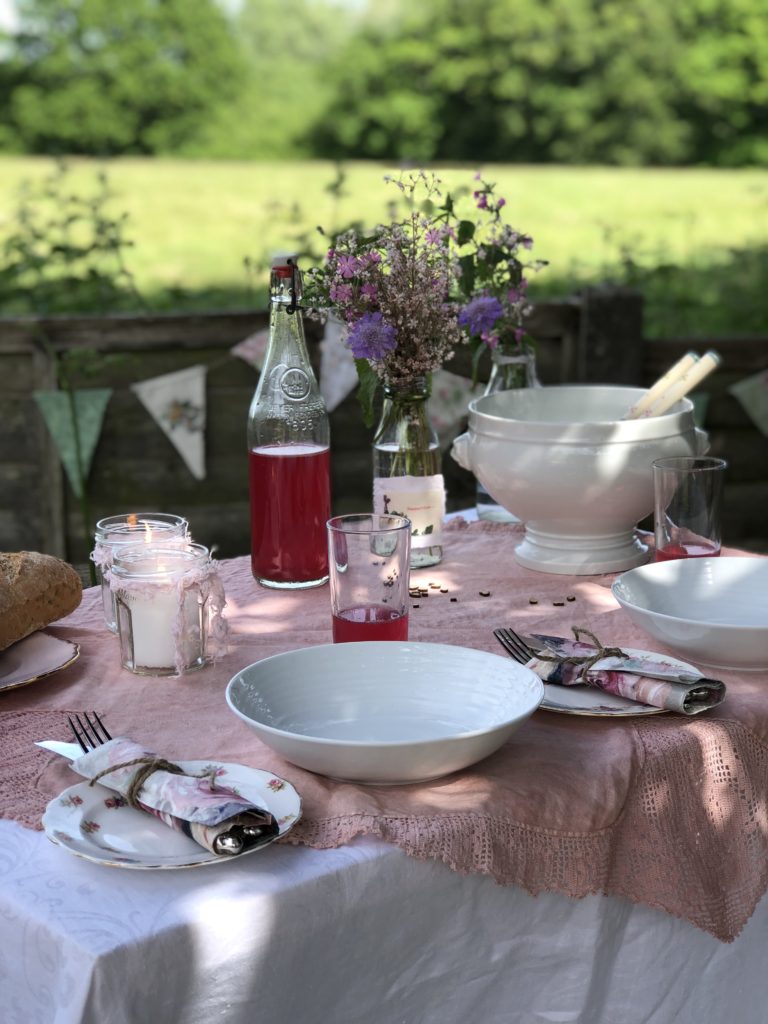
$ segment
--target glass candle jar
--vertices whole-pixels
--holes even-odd
[[[122,666],[138,675],[157,676],[179,675],[201,667],[208,662],[208,642],[211,631],[220,632],[222,610],[224,603],[223,589],[208,549],[202,545],[190,543],[182,547],[157,547],[149,545],[116,550],[110,573],[110,587],[115,600]]]
[[[98,569],[101,581],[103,611],[106,625],[113,632],[117,632],[116,611],[113,596],[110,589],[109,574],[116,552],[143,544],[153,544],[168,547],[185,545],[188,541],[188,523],[186,519],[177,515],[151,512],[115,515],[99,520],[96,525],[95,544],[91,557]]]

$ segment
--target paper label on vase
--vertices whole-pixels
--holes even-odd
[[[446,505],[444,479],[441,473],[431,476],[374,477],[373,494],[373,509],[376,514],[406,516],[412,523],[411,548],[431,547],[441,543],[441,527]]]

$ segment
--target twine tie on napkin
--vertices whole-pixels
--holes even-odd
[[[152,774],[157,771],[163,771],[186,776],[190,778],[208,779],[209,787],[212,791],[216,789],[215,780],[215,768],[195,775],[189,775],[178,765],[163,758],[148,756],[128,761],[103,769],[90,779],[89,785],[93,786],[100,778],[115,771],[137,765],[143,765],[133,776],[130,784],[125,794],[125,799],[132,808],[142,809],[138,795],[147,779]]]
[[[604,647],[596,635],[586,628],[573,626],[572,630],[576,642],[580,643],[580,636],[587,636],[590,640],[595,649],[594,654],[584,655],[574,655],[566,656],[553,654],[549,655],[543,652],[536,652],[536,660],[547,661],[552,661],[558,664],[565,664],[582,665],[583,667],[580,677],[586,679],[588,672],[600,661],[606,658],[613,657],[626,659],[630,656],[619,647]]]

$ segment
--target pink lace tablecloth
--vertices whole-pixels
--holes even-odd
[[[495,755],[464,771],[427,784],[398,787],[363,787],[335,782],[293,766],[268,749],[226,707],[223,690],[238,669],[270,654],[331,641],[328,587],[293,594],[262,589],[253,582],[246,557],[221,563],[231,634],[229,651],[217,664],[183,678],[140,678],[120,668],[117,641],[104,627],[99,591],[87,590],[81,608],[48,631],[81,644],[81,656],[74,665],[32,685],[0,694],[0,815],[37,829],[47,801],[77,780],[64,761],[31,745],[36,738],[69,739],[65,710],[97,709],[115,734],[126,735],[172,759],[215,758],[268,769],[290,780],[302,794],[304,814],[289,839],[318,848],[339,846],[360,833],[378,836],[416,857],[440,859],[456,871],[486,873],[502,884],[517,884],[533,894],[549,889],[577,898],[593,893],[611,894],[660,908],[728,942],[738,935],[768,885],[768,673],[720,673],[729,689],[723,705],[696,718],[665,715],[627,719],[597,719],[538,712]],[[572,624],[589,628],[605,643],[664,650],[632,626],[609,592],[613,576],[567,577],[536,573],[517,566],[512,555],[520,534],[514,527],[455,521],[446,529],[443,564],[413,573],[414,581],[441,583],[410,614],[411,640],[451,643],[501,653],[491,629],[504,624],[527,631],[569,635]]]

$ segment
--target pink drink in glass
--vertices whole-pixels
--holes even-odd
[[[404,641],[408,639],[408,613],[400,615],[395,609],[382,605],[362,605],[341,610],[338,614],[333,615],[332,620],[333,642],[376,641]]]
[[[655,562],[686,558],[718,557],[720,553],[720,545],[713,542],[698,542],[671,543],[656,551]]]
[[[330,515],[330,460],[328,447],[305,445],[268,446],[249,451],[249,474],[251,501],[251,557],[253,577],[284,585],[326,579],[328,574],[328,555],[325,524]]]

